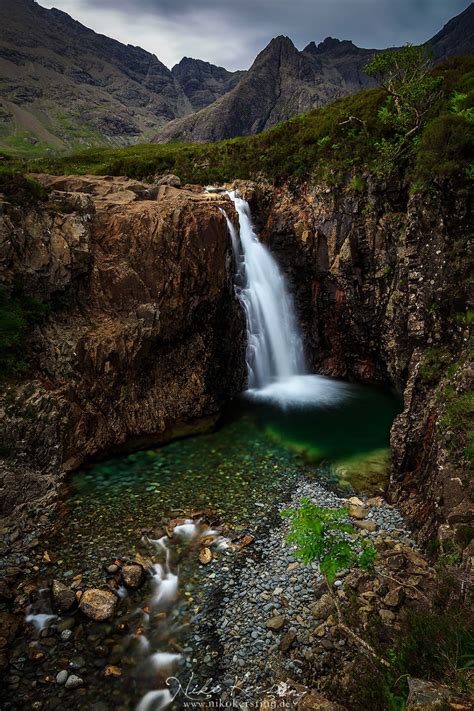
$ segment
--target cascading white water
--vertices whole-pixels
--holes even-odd
[[[303,346],[295,315],[293,300],[286,285],[284,277],[277,263],[266,247],[258,240],[252,220],[248,203],[233,192],[228,192],[229,196],[233,202],[239,216],[240,240],[232,223],[228,219],[228,228],[232,238],[234,252],[237,264],[236,275],[239,297],[245,310],[247,326],[247,349],[248,383],[250,389],[260,389],[279,381],[286,380],[294,376],[305,374],[305,367]]]
[[[266,247],[259,241],[254,228],[248,203],[233,191],[227,193],[234,204],[239,217],[239,234],[224,210],[236,260],[236,290],[245,311],[247,330],[247,341],[248,395],[254,399],[273,403],[281,407],[333,406],[351,395],[350,386],[321,376],[306,374],[303,344],[295,314],[294,305],[283,275],[277,263]]]

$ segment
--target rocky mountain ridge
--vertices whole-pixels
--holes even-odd
[[[317,46],[313,41],[300,52],[288,37],[281,36],[274,39],[257,57],[251,68],[234,89],[209,106],[194,114],[170,122],[159,131],[154,140],[158,142],[211,142],[243,135],[252,135],[308,110],[326,105],[339,98],[375,86],[375,81],[364,73],[363,67],[378,50],[359,48],[349,41],[342,41],[328,37]],[[474,3],[460,15],[454,18],[437,34],[427,42],[432,47],[435,60],[440,61],[448,57],[474,51]]]
[[[155,140],[162,142],[181,140],[203,142],[256,133],[290,117],[373,85],[373,81],[363,73],[363,66],[375,50],[357,48],[352,42],[328,38],[317,45],[312,41],[300,52],[287,37],[276,37],[258,56],[248,72],[231,72],[201,60],[185,58],[170,71],[154,54],[95,33],[59,10],[47,10],[32,0],[0,0],[0,22],[2,29],[0,44],[0,150],[27,155],[41,155],[48,151],[99,145],[124,145]],[[462,14],[452,20],[431,40],[437,60],[471,51],[474,47],[474,7],[472,3]]]

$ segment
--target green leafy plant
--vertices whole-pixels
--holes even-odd
[[[348,520],[348,508],[332,509],[320,507],[314,504],[309,498],[305,497],[301,499],[299,508],[285,510],[281,512],[282,516],[291,520],[291,530],[287,537],[288,542],[296,545],[296,554],[306,563],[317,561],[324,576],[329,584],[333,583],[338,572],[343,569],[353,565],[368,569],[373,566],[376,555],[375,549],[363,539],[354,540],[352,536],[356,535],[356,530]]]
[[[474,107],[465,104],[469,101],[469,95],[463,92],[455,91],[451,99],[450,103],[450,107],[453,113],[457,114],[463,118],[469,123],[474,123]]]
[[[7,377],[20,374],[27,369],[27,362],[25,358],[28,335],[33,328],[44,320],[49,313],[49,306],[35,298],[24,295],[19,289],[10,294],[4,287],[0,285],[0,377]]]

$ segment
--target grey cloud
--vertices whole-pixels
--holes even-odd
[[[234,69],[248,67],[261,49],[276,35],[285,34],[300,48],[312,40],[319,41],[330,35],[342,39],[351,39],[361,47],[384,47],[412,42],[422,42],[437,32],[443,24],[467,6],[466,0],[234,0],[78,0],[39,0],[42,5],[62,9],[97,31],[154,52],[166,64],[171,65],[185,55],[201,58]]]

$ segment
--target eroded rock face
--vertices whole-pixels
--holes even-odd
[[[123,178],[55,178],[40,175],[40,180],[53,190],[48,204],[27,209],[7,207],[0,219],[0,257],[6,286],[19,278],[25,290],[33,295],[59,297],[67,303],[57,308],[53,300],[51,317],[34,332],[32,351],[33,371],[27,382],[10,388],[6,397],[6,435],[22,460],[11,458],[0,477],[4,490],[1,507],[8,514],[19,504],[25,504],[24,489],[28,485],[31,499],[40,499],[53,489],[62,470],[76,467],[88,456],[120,447],[152,444],[172,431],[176,435],[191,433],[193,420],[216,417],[224,401],[243,388],[245,373],[243,316],[233,291],[232,257],[222,205],[232,214],[232,203],[224,196],[210,196],[166,186],[148,186]],[[24,416],[26,410],[35,412],[34,422]],[[32,471],[20,463],[27,460]]]
[[[391,430],[392,468],[390,491],[393,500],[401,505],[424,541],[433,535],[440,524],[451,521],[457,506],[470,498],[469,467],[453,430],[444,424],[449,417],[447,387],[451,398],[464,397],[472,385],[473,372],[467,353],[469,332],[463,319],[468,301],[469,231],[472,218],[472,197],[454,185],[441,185],[433,193],[406,194],[401,186],[376,183],[366,175],[366,186],[361,192],[351,189],[349,180],[335,188],[324,185],[291,184],[275,189],[263,183],[236,182],[238,188],[249,201],[259,224],[261,235],[287,273],[305,334],[307,354],[314,371],[336,376],[391,383],[404,397],[404,408]],[[442,360],[444,350],[448,350],[455,373],[443,369],[431,380],[422,369],[430,350],[435,363]]]

